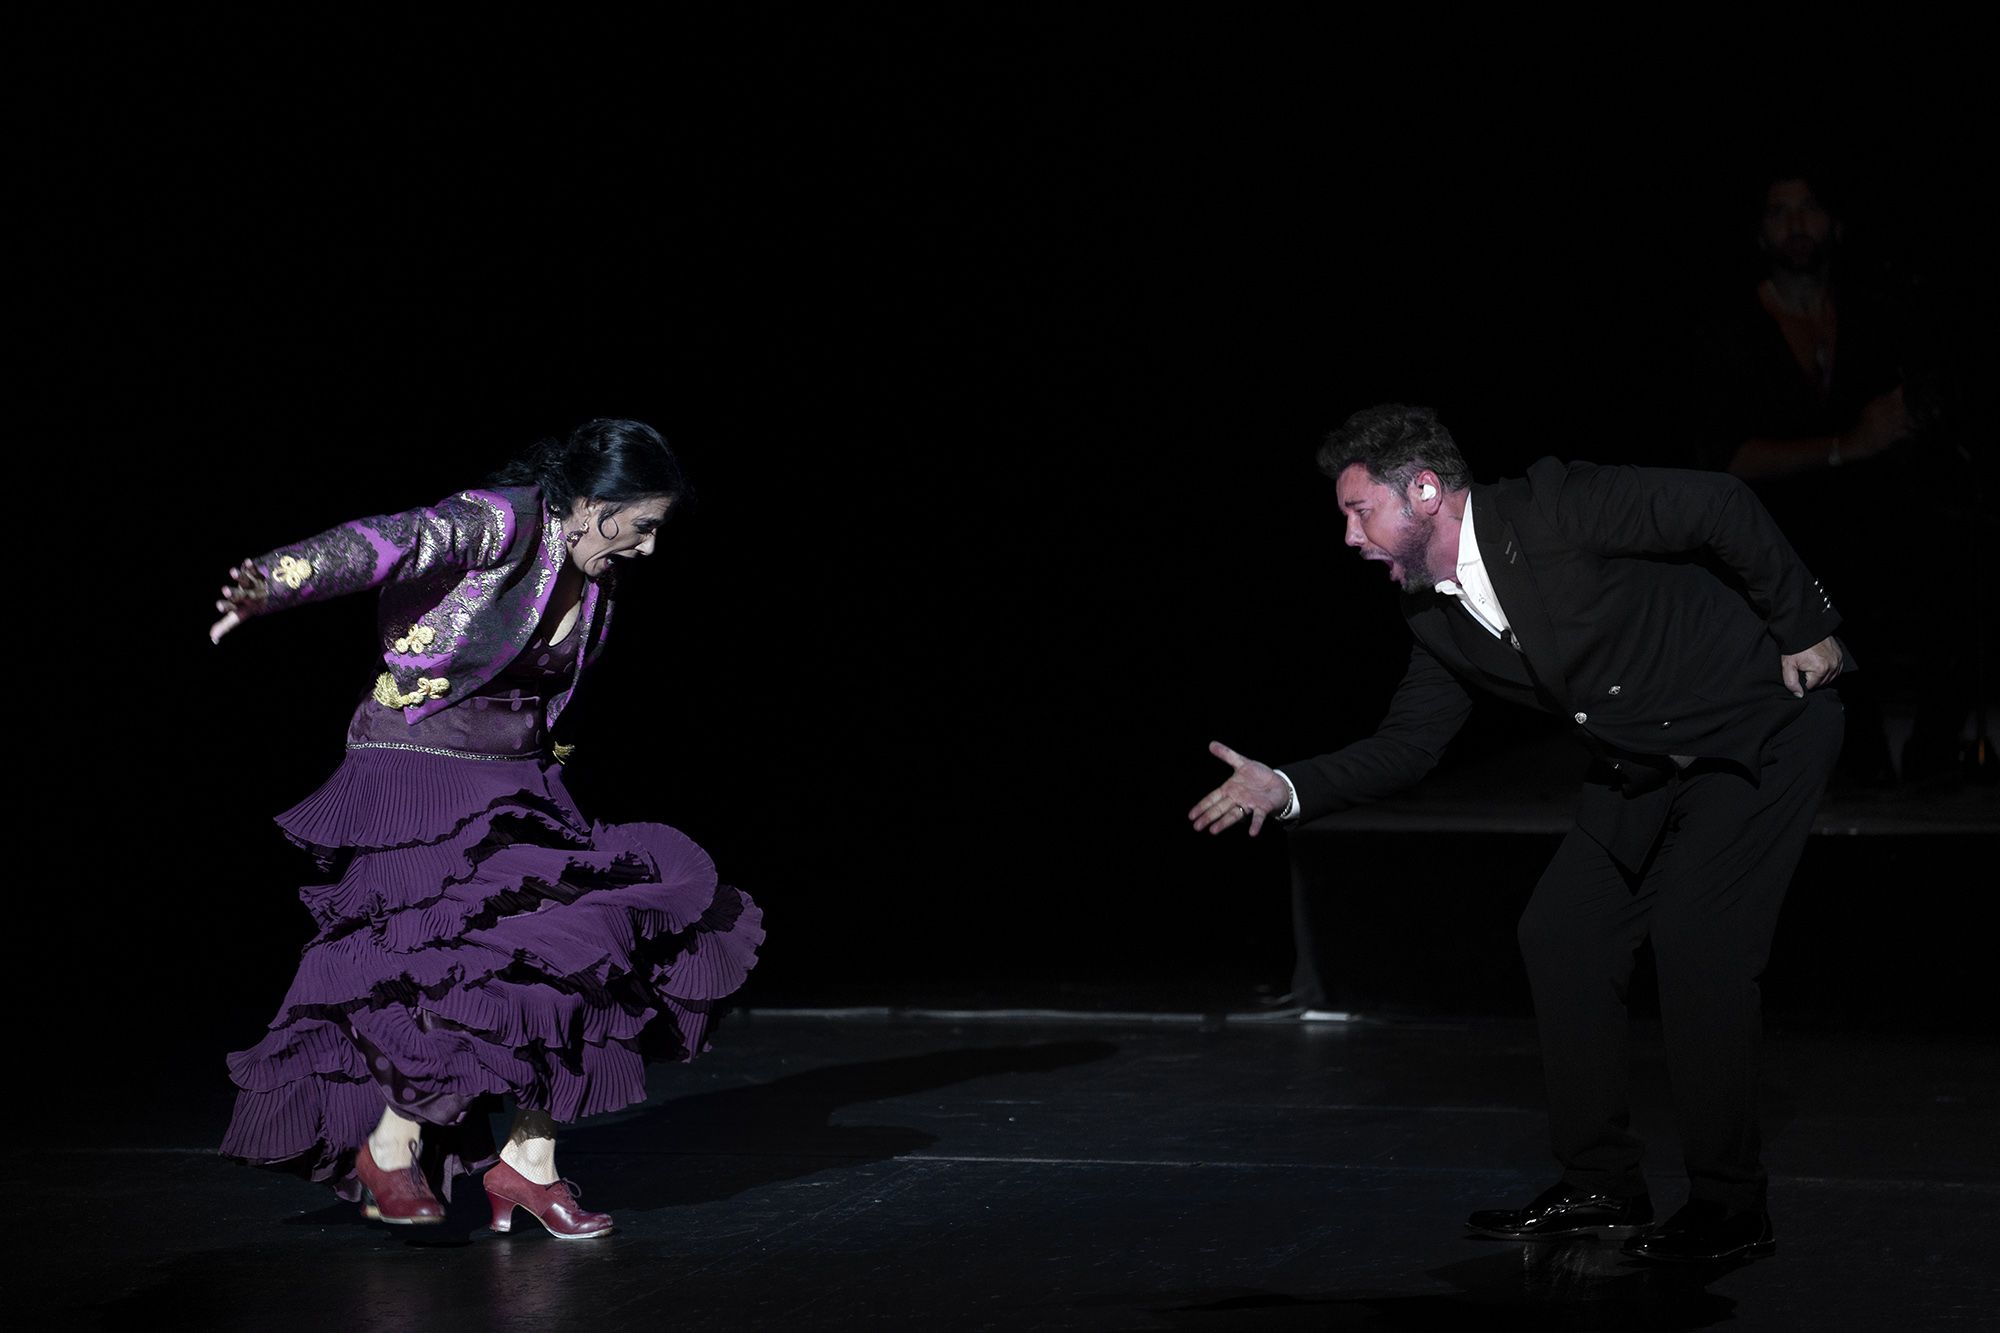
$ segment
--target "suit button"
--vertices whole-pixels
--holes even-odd
[[[1671,726],[1671,721],[1664,721],[1660,724],[1663,728],[1667,728]]]
[[[1608,694],[1615,696],[1622,692],[1622,685],[1615,684],[1609,688]]]
[[[1574,721],[1579,724],[1584,724],[1587,720],[1587,714],[1583,712],[1578,712],[1574,714]]]

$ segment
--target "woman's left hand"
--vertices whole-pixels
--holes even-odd
[[[219,644],[221,638],[251,616],[261,611],[269,595],[269,586],[252,559],[247,558],[227,571],[231,582],[221,588],[220,599],[215,604],[216,609],[224,613],[209,631],[211,642]]]

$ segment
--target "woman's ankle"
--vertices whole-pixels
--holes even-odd
[[[406,1168],[421,1150],[418,1134],[392,1131],[388,1133],[379,1130],[370,1134],[367,1143],[369,1153],[376,1166],[385,1171],[394,1171]]]
[[[515,1139],[503,1146],[500,1153],[501,1160],[531,1183],[539,1185],[553,1184],[559,1177],[554,1166],[554,1146],[552,1140],[526,1141]]]

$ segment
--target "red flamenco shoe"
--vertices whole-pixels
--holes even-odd
[[[588,1239],[608,1235],[613,1229],[613,1220],[608,1214],[584,1211],[578,1202],[575,1185],[564,1179],[544,1186],[529,1181],[503,1159],[486,1172],[481,1181],[492,1209],[491,1229],[498,1233],[510,1233],[515,1208],[525,1209],[558,1240]]]
[[[365,1190],[363,1208],[364,1217],[395,1225],[434,1224],[444,1221],[444,1210],[426,1183],[416,1159],[413,1142],[412,1162],[402,1170],[388,1171],[376,1165],[365,1139],[356,1154],[355,1171]]]

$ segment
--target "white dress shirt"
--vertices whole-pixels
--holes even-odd
[[[1456,578],[1437,580],[1435,590],[1455,599],[1477,624],[1499,639],[1504,639],[1518,649],[1518,642],[1510,632],[1510,623],[1493,587],[1478,547],[1468,493],[1466,504],[1460,518],[1460,539],[1455,568]],[[1299,813],[1296,788],[1282,770],[1273,770],[1288,788],[1288,800],[1285,807],[1273,817],[1292,820]]]
[[[1435,585],[1438,592],[1456,598],[1473,619],[1495,637],[1512,640],[1509,634],[1510,623],[1488,576],[1477,543],[1469,496],[1461,518],[1460,539],[1456,565],[1456,579],[1439,580]]]

